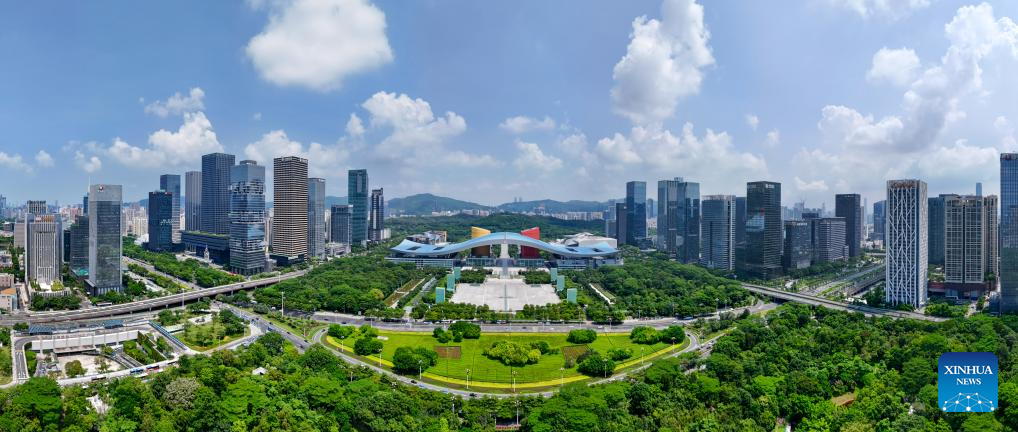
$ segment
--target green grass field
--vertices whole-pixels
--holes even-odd
[[[561,351],[563,347],[575,345],[566,341],[566,334],[534,333],[482,333],[481,339],[465,339],[461,342],[451,342],[441,345],[430,333],[379,331],[380,337],[385,338],[382,356],[383,361],[391,361],[394,351],[401,346],[433,348],[440,346],[460,346],[462,356],[458,359],[439,358],[437,365],[425,370],[436,375],[457,379],[466,380],[469,368],[471,381],[498,383],[511,383],[515,370],[517,383],[552,381],[579,375],[575,367],[559,372],[566,361]],[[520,343],[528,343],[541,340],[548,342],[557,352],[544,355],[538,363],[521,367],[510,367],[483,355],[484,349],[499,340],[508,340]],[[628,334],[598,334],[597,340],[588,346],[604,355],[610,348],[632,348],[634,356],[626,362],[638,359],[641,355],[648,356],[669,346],[664,343],[649,345],[634,344],[629,339]],[[351,347],[356,340],[356,335],[346,340],[346,347]],[[339,346],[340,340],[329,338],[329,343]]]

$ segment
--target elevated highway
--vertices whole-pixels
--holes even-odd
[[[749,291],[759,294],[766,295],[772,298],[787,301],[791,301],[816,306],[823,306],[830,309],[854,312],[860,312],[868,316],[885,316],[895,318],[902,318],[941,322],[947,318],[929,316],[919,313],[884,309],[841,302],[821,297],[786,291],[758,285],[743,283],[742,286]]]

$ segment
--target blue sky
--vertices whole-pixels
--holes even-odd
[[[1017,149],[1014,130],[1018,115],[1016,76],[1018,3],[971,3],[942,0],[822,0],[784,3],[671,0],[611,2],[565,1],[470,2],[464,1],[262,0],[243,2],[119,2],[55,4],[10,1],[0,6],[0,173],[0,193],[16,204],[31,198],[77,202],[90,181],[125,184],[126,199],[138,199],[158,186],[158,174],[198,169],[200,154],[218,149],[271,166],[271,157],[292,153],[310,157],[312,175],[326,177],[328,194],[345,196],[347,168],[369,168],[372,186],[385,187],[388,198],[425,191],[494,205],[513,198],[604,199],[623,195],[626,179],[652,181],[679,176],[702,182],[701,192],[743,194],[746,180],[782,181],[784,202],[833,203],[834,193],[857,192],[878,200],[886,178],[920,177],[930,183],[930,193],[969,192],[982,180],[986,194],[998,192],[998,152]]]

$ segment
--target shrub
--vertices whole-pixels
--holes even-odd
[[[626,348],[612,348],[607,351],[607,355],[611,360],[616,361],[620,361],[625,360],[632,357],[633,353],[632,349]]]
[[[411,347],[400,347],[396,349],[393,358],[393,370],[402,374],[415,374],[437,364],[438,356],[436,352],[423,347],[409,348]]]
[[[540,351],[542,355],[552,352],[550,345],[545,341],[535,341],[530,344],[531,348],[536,349]]]
[[[433,331],[433,337],[435,337],[439,343],[447,343],[452,339],[452,335],[450,333],[439,327],[436,327]]]
[[[373,338],[378,336],[378,332],[376,328],[368,324],[363,324],[358,329],[362,337],[366,337]]]
[[[537,363],[540,359],[541,355],[541,351],[530,346],[508,341],[497,341],[484,351],[485,356],[502,362],[503,364],[511,366],[523,366],[529,364]]]
[[[567,339],[570,343],[581,344],[585,344],[594,342],[597,338],[597,334],[594,330],[590,329],[578,329],[572,330],[568,333]]]
[[[354,352],[359,355],[365,356],[380,353],[383,347],[383,343],[375,337],[362,337],[355,342],[354,347]]]
[[[346,326],[333,324],[328,327],[328,335],[340,339],[345,339],[351,335],[355,331],[355,327],[351,326]]]
[[[643,344],[654,344],[658,342],[659,338],[658,331],[650,327],[644,326],[638,326],[633,328],[629,337],[634,343]]]
[[[667,343],[681,343],[685,340],[685,336],[684,329],[680,326],[669,326],[659,332],[659,341]]]
[[[613,372],[615,365],[614,361],[610,359],[602,357],[599,353],[594,352],[581,362],[580,362],[577,370],[581,373],[590,376],[606,376]]]
[[[457,321],[449,326],[449,331],[461,333],[463,338],[468,339],[478,339],[481,334],[481,329],[479,325],[464,321]]]

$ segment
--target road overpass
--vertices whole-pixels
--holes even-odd
[[[860,312],[867,316],[885,316],[895,318],[905,318],[939,322],[946,321],[947,318],[935,317],[913,312],[890,310],[841,302],[821,297],[786,291],[774,288],[751,284],[743,283],[743,288],[755,293],[765,295],[779,300],[790,301],[816,306],[823,306],[830,309],[854,312]]]
[[[23,323],[36,324],[105,318],[177,305],[205,298],[210,298],[220,294],[230,294],[236,291],[256,288],[270,285],[305,275],[306,269],[281,275],[209,288],[204,288],[161,297],[114,305],[70,311],[34,312],[6,315],[0,318],[0,325],[10,326],[17,323]]]

